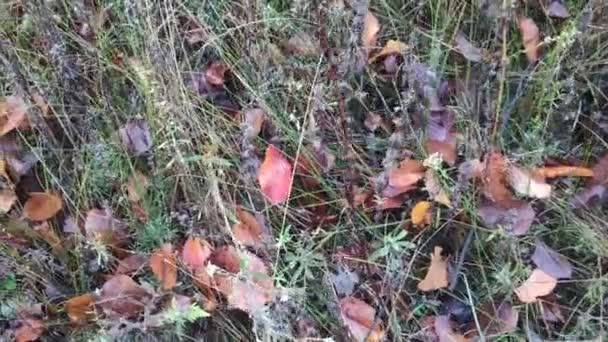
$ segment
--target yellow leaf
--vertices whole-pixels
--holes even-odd
[[[418,283],[418,289],[422,291],[426,292],[447,287],[448,285],[447,259],[444,259],[441,254],[442,248],[438,246],[434,247],[434,252],[431,256],[431,262],[428,270],[426,275],[424,279]]]
[[[423,225],[429,225],[431,222],[431,215],[430,211],[431,207],[431,203],[427,201],[419,201],[414,207],[411,212],[411,219],[413,224],[417,226]]]
[[[405,50],[410,49],[408,45],[400,41],[396,40],[389,40],[385,45],[381,51],[370,59],[371,63],[375,62],[379,58],[394,54],[400,54],[404,52]]]

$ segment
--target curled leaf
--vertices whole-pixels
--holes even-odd
[[[418,289],[424,292],[432,291],[438,289],[444,288],[448,286],[447,260],[441,255],[442,251],[442,247],[436,246],[432,255],[431,256],[431,262],[426,275],[424,279],[418,283]]]
[[[273,205],[280,204],[288,200],[291,189],[293,177],[292,176],[292,165],[275,146],[269,145],[266,151],[265,159],[259,169],[258,179],[262,192]]]
[[[93,209],[87,213],[84,226],[86,237],[90,240],[98,240],[110,245],[123,243],[122,242],[125,237],[126,225],[121,221],[114,218],[109,210]]]
[[[431,203],[427,201],[419,201],[413,208],[411,212],[411,220],[413,225],[420,226],[425,226],[431,224]]]
[[[536,266],[547,274],[557,279],[569,279],[572,275],[572,266],[568,260],[560,254],[549,247],[543,242],[537,239],[535,246],[535,250],[532,256],[532,260],[536,265]]]
[[[90,294],[85,294],[68,299],[65,303],[65,310],[69,318],[72,323],[81,324],[85,323],[89,320],[95,317],[95,299],[93,295],[89,293]]]
[[[183,263],[193,271],[202,270],[205,266],[207,262],[212,254],[213,249],[208,242],[197,237],[189,237],[183,246],[181,259]]]
[[[348,296],[340,300],[340,310],[343,321],[350,332],[354,340],[360,342],[366,341],[369,342],[380,341],[383,339],[384,333],[381,323],[376,321],[376,310],[366,303],[352,296]]]
[[[61,210],[63,205],[62,200],[59,196],[51,193],[43,192],[34,192],[29,194],[29,197],[24,206],[23,213],[24,217],[34,221],[44,221],[49,219],[56,215]]]
[[[444,205],[451,208],[451,202],[448,194],[443,188],[440,183],[435,173],[432,169],[428,169],[425,173],[425,188],[428,193],[432,199],[436,202]]]
[[[543,178],[521,169],[514,165],[510,165],[508,169],[508,181],[512,188],[520,195],[534,198],[545,199],[550,197],[552,190],[551,185],[545,183]]]
[[[173,288],[177,282],[177,276],[176,259],[171,244],[166,243],[160,249],[153,253],[150,259],[150,266],[155,276],[162,285],[163,289],[168,290]]]
[[[522,37],[524,47],[527,58],[530,63],[535,63],[539,58],[540,32],[539,28],[534,21],[530,18],[524,17],[519,18],[519,27]]]
[[[258,136],[261,130],[266,117],[265,111],[259,108],[252,108],[247,110],[243,114],[243,126],[244,136],[249,139],[252,139]]]
[[[535,269],[524,283],[515,290],[516,294],[521,301],[525,303],[531,303],[536,302],[538,298],[550,294],[557,285],[557,279],[549,275],[540,269]]]
[[[399,55],[401,54],[410,48],[408,45],[398,40],[388,40],[382,50],[376,54],[370,59],[370,64],[381,58],[391,55]]]
[[[534,173],[542,177],[547,178],[566,177],[570,176],[577,177],[593,177],[594,175],[593,170],[586,167],[576,166],[556,166],[552,167],[546,167],[535,169]]]
[[[507,169],[508,171],[507,163],[501,153],[497,152],[492,152],[487,155],[485,162],[485,165],[483,173],[483,193],[486,198],[502,207],[507,207],[512,206],[513,199],[513,195],[507,186]]]

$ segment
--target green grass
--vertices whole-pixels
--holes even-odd
[[[40,130],[23,134],[27,148],[42,156],[38,172],[45,187],[62,191],[68,211],[82,220],[90,208],[109,207],[129,225],[129,250],[148,254],[167,241],[177,246],[190,234],[202,235],[217,243],[233,243],[225,225],[233,220],[235,203],[262,212],[270,226],[274,242],[264,254],[272,269],[276,285],[283,288],[287,298],[250,322],[224,307],[207,320],[172,317],[181,327],[154,332],[162,339],[226,336],[226,340],[252,338],[251,323],[259,337],[293,336],[298,319],[311,316],[322,336],[330,336],[341,328],[332,306],[339,299],[325,279],[343,265],[333,253],[353,245],[365,245],[369,254],[356,267],[360,280],[354,293],[374,304],[392,340],[409,340],[422,328],[422,317],[441,313],[440,301],[453,297],[477,309],[486,301],[508,299],[533,268],[529,259],[538,236],[576,265],[575,280],[560,283],[556,291],[559,303],[568,309],[567,322],[557,329],[543,324],[538,306],[514,302],[520,313],[518,329],[500,340],[526,340],[528,329],[548,339],[589,339],[608,327],[603,319],[606,296],[606,216],[601,210],[573,213],[567,201],[581,183],[572,179],[556,182],[556,194],[550,201],[536,202],[538,222],[522,239],[483,226],[476,217],[476,186],[467,187],[456,210],[435,207],[432,226],[420,233],[403,231],[410,222],[410,208],[427,193],[416,193],[401,209],[378,215],[344,207],[344,179],[346,169],[358,170],[357,185],[371,189],[388,145],[389,132],[369,133],[362,124],[367,112],[377,112],[389,119],[402,115],[394,109],[404,103],[399,81],[382,81],[372,67],[345,80],[350,137],[355,153],[354,161],[345,160],[338,109],[339,82],[328,80],[326,58],[282,55],[283,43],[297,31],[315,35],[319,19],[313,1],[232,2],[228,0],[168,2],[105,0],[98,5],[111,11],[109,22],[97,30],[95,43],[86,42],[74,29],[83,19],[71,0],[56,1],[48,15],[26,6],[26,16],[19,18],[2,11],[0,35],[6,55],[14,59],[29,88],[42,92],[55,112],[52,130],[60,135],[53,140]],[[474,85],[459,94],[453,107],[461,137],[459,147],[461,159],[477,158],[494,146],[520,165],[539,166],[549,157],[574,158],[591,163],[606,150],[605,135],[591,113],[601,111],[606,102],[606,29],[594,28],[583,34],[575,33],[586,1],[565,1],[572,16],[561,24],[548,19],[538,9],[521,7],[517,10],[534,18],[549,42],[542,60],[534,70],[527,69],[517,24],[508,23],[506,41],[496,34],[497,21],[481,14],[479,8],[464,0],[427,0],[414,3],[392,0],[371,2],[371,9],[383,24],[379,44],[393,38],[413,45],[414,59],[429,66],[440,79],[455,79]],[[240,120],[192,92],[186,74],[203,71],[215,59],[230,66],[230,97],[242,107],[260,106],[267,112],[274,133],[255,140],[259,156],[269,141],[279,144],[289,157],[302,156],[309,141],[308,122],[314,116],[325,144],[338,156],[335,168],[327,174],[315,173],[322,186],[315,193],[298,186],[287,205],[267,206],[255,182],[247,182],[240,160]],[[79,239],[65,261],[52,256],[45,262],[15,257],[15,249],[0,242],[0,260],[11,260],[10,273],[0,280],[0,290],[13,295],[47,279],[67,287],[66,296],[93,291],[103,284],[98,274],[90,273],[90,264],[105,259],[98,272],[108,272],[113,258],[109,251]],[[455,260],[469,230],[475,236],[457,289],[423,294],[415,286],[424,275],[433,245],[445,245]],[[133,158],[123,150],[116,131],[123,123],[141,117],[149,123],[155,142],[151,158]],[[325,26],[330,46],[346,54],[351,30],[352,10],[327,4]],[[495,53],[491,59],[497,62],[505,55],[506,69],[464,61],[454,50],[453,37],[463,31],[475,44]],[[149,217],[145,224],[138,219],[127,197],[125,184],[136,169],[145,173],[151,182],[141,203]],[[425,112],[408,113],[404,145],[418,159],[424,159],[424,128],[410,126],[413,116],[425,117]],[[205,43],[192,48],[183,41],[184,17],[195,16],[209,36]],[[9,95],[24,84],[5,68],[0,69],[0,95]],[[442,186],[451,192],[457,187],[455,169],[445,166],[437,170]],[[111,334],[102,321],[91,324],[79,339]],[[320,225],[311,218],[320,205],[336,220]],[[490,137],[496,113],[508,118],[495,141]],[[66,315],[50,330],[58,336],[71,335]],[[16,300],[46,302],[44,293],[16,296]],[[199,292],[185,276],[179,291],[193,295]],[[328,113],[314,112],[314,100],[323,101]],[[517,88],[524,75],[531,76],[521,95]],[[68,271],[54,276],[47,272],[58,265]],[[35,266],[38,276],[18,269]],[[406,302],[410,315],[395,303]],[[123,54],[122,65],[116,63],[116,55]],[[292,325],[283,322],[288,311]],[[128,338],[141,338],[135,330]],[[317,87],[322,99],[313,98]]]

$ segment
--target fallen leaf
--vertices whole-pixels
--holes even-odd
[[[543,178],[521,169],[514,165],[509,165],[508,170],[507,177],[509,184],[519,195],[529,197],[541,199],[546,199],[550,197],[552,190],[551,186],[545,182]]]
[[[164,290],[169,290],[176,286],[177,280],[177,276],[176,259],[173,251],[172,244],[166,243],[150,257],[150,266],[158,281],[161,283]]]
[[[535,250],[532,256],[532,260],[538,268],[547,274],[557,279],[570,279],[572,275],[572,266],[568,260],[563,256],[549,247],[543,242],[541,240],[537,240],[535,244]]]
[[[431,110],[427,125],[426,150],[427,154],[439,153],[444,161],[450,166],[454,166],[457,158],[457,132],[455,131],[454,120],[454,113],[450,110],[443,108]]]
[[[418,283],[418,289],[424,292],[431,291],[447,287],[448,285],[447,259],[446,259],[441,255],[443,248],[435,245],[433,254],[431,256],[431,262],[426,275],[424,279]]]
[[[85,323],[95,317],[95,299],[93,295],[89,293],[90,294],[85,294],[68,299],[65,303],[65,310],[69,318],[72,323],[81,324]]]
[[[370,59],[370,63],[374,63],[377,59],[391,55],[399,55],[403,53],[410,48],[407,44],[397,40],[388,40],[382,50],[376,54]]]
[[[258,179],[262,192],[273,205],[281,204],[289,199],[293,178],[292,171],[293,171],[291,163],[283,156],[282,152],[273,145],[269,145],[266,151],[265,158],[259,170]]]
[[[115,313],[125,317],[134,317],[143,312],[146,303],[150,298],[148,292],[137,284],[132,278],[126,275],[116,275],[105,282],[101,290],[101,297],[96,303],[109,314]]]
[[[141,254],[131,254],[123,259],[118,261],[118,264],[114,271],[114,275],[125,274],[130,274],[135,273],[142,269],[147,265],[149,260],[148,256]]]
[[[376,208],[379,210],[384,210],[395,209],[399,208],[403,205],[405,198],[402,194],[398,196],[394,197],[389,197],[376,199]]]
[[[512,207],[514,199],[513,195],[507,186],[507,169],[508,171],[507,163],[501,153],[497,152],[491,152],[486,157],[483,175],[483,193],[486,198],[502,207]]]
[[[547,178],[566,177],[570,176],[577,177],[593,177],[594,173],[592,169],[586,167],[576,166],[556,166],[552,167],[544,167],[535,169],[533,172],[541,177]]]
[[[44,192],[31,192],[24,206],[23,211],[24,217],[33,221],[44,221],[53,217],[61,210],[63,205],[61,197],[52,193]]]
[[[383,328],[381,322],[376,321],[376,310],[372,307],[363,301],[351,296],[347,296],[340,300],[340,311],[344,323],[350,332],[354,340],[360,342],[364,341],[369,342],[379,341],[383,340],[384,334]]]
[[[303,31],[299,31],[292,36],[285,44],[285,49],[288,54],[305,57],[314,57],[319,55],[321,51],[321,48],[317,40],[313,39],[307,32]]]
[[[473,159],[461,163],[458,168],[458,180],[463,183],[468,181],[472,179],[477,179],[482,178],[485,167],[484,163],[483,163],[478,159]]]
[[[149,185],[148,178],[144,174],[139,171],[135,171],[133,175],[129,179],[127,186],[127,195],[129,200],[134,203],[138,202],[145,196],[146,190]]]
[[[196,273],[196,271],[204,269],[204,268],[212,254],[213,250],[212,246],[208,242],[197,237],[189,237],[185,243],[182,250],[181,261],[189,268]]]
[[[361,35],[361,42],[363,50],[368,52],[375,47],[380,29],[380,24],[378,20],[374,14],[370,11],[368,11],[364,19],[363,28]]]
[[[570,15],[568,10],[566,6],[559,0],[553,0],[546,9],[546,13],[549,17],[563,19],[568,18]]]
[[[497,306],[491,301],[483,304],[481,310],[477,310],[477,314],[480,328],[482,332],[476,331],[479,335],[488,336],[500,335],[514,331],[516,329],[519,316],[518,310],[514,309],[510,303],[506,302],[502,302]],[[478,328],[473,321],[470,325],[472,332]]]
[[[10,211],[13,206],[17,200],[17,197],[13,190],[9,189],[4,189],[0,191],[0,214],[4,214]]]
[[[33,229],[39,236],[42,239],[47,243],[54,249],[62,249],[61,244],[62,241],[52,227],[46,221],[33,227]]]
[[[75,219],[71,216],[67,216],[69,217],[66,217],[62,226],[62,230],[64,233],[75,234],[82,234],[82,232],[78,223],[76,219]]]
[[[22,98],[18,96],[6,96],[0,102],[0,136],[3,136],[17,128],[27,128],[29,124],[27,117],[27,113],[28,107]]]
[[[519,299],[524,303],[531,303],[536,302],[538,298],[550,294],[557,285],[557,279],[549,275],[540,269],[535,269],[524,283],[515,290],[515,292]]]
[[[243,126],[244,136],[249,139],[252,139],[258,136],[261,130],[266,117],[265,111],[259,108],[252,108],[247,110],[243,114],[244,119],[243,122]]]
[[[140,156],[148,153],[152,147],[152,139],[148,124],[142,120],[134,120],[121,127],[119,131],[123,146],[131,153],[136,156]]]
[[[525,17],[519,17],[519,27],[525,51],[527,58],[530,63],[535,63],[539,58],[540,32],[539,28],[533,20],[529,18]]]
[[[262,243],[264,230],[261,223],[257,220],[255,216],[249,212],[239,207],[236,210],[236,215],[240,222],[233,226],[233,234],[236,240],[240,243],[247,246],[253,246],[258,245]]]
[[[420,226],[425,226],[431,224],[431,203],[427,201],[420,201],[415,205],[411,211],[411,220],[413,225]]]
[[[22,320],[21,321],[21,325],[15,332],[15,338],[17,342],[27,342],[34,341],[38,340],[45,330],[45,325],[41,320],[33,318],[27,318]]]
[[[414,185],[424,178],[425,173],[425,169],[421,162],[412,159],[408,159],[401,162],[399,168],[393,169],[388,176],[388,185],[393,188],[394,188],[396,193],[384,194],[382,195],[389,197],[393,197],[401,193],[411,190]]]
[[[241,266],[241,261],[240,256],[238,252],[234,246],[222,246],[214,250],[210,258],[210,262],[215,265],[231,273],[239,273]]]
[[[250,313],[258,311],[264,308],[266,304],[272,301],[273,297],[273,291],[251,282],[242,280],[241,280],[233,276],[230,293],[227,296],[227,300],[230,306],[241,310]]]
[[[446,314],[441,316],[436,316],[434,320],[434,329],[436,334],[438,338],[438,342],[466,342],[470,340],[461,334],[455,331],[449,318]]]
[[[451,201],[448,194],[443,188],[440,183],[435,173],[435,171],[429,168],[425,173],[425,189],[429,194],[432,200],[436,202],[444,205],[451,208]]]
[[[229,69],[227,65],[221,62],[216,61],[211,64],[205,71],[205,78],[208,84],[218,87],[223,86],[225,81],[225,74]]]
[[[490,227],[500,227],[514,236],[524,235],[528,231],[534,220],[535,216],[535,212],[531,205],[523,201],[512,201],[510,207],[505,208],[494,203],[484,203],[477,208],[477,213],[483,222]]]
[[[455,38],[456,46],[457,50],[468,60],[474,62],[480,62],[483,58],[483,54],[481,49],[473,45],[466,37],[463,33],[458,33]]]

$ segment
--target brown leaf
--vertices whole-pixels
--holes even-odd
[[[233,226],[233,234],[236,240],[242,244],[248,246],[253,246],[261,244],[263,240],[263,236],[264,230],[261,223],[256,219],[256,217],[247,211],[237,206],[236,212],[237,218],[241,221]]]
[[[221,246],[223,247],[216,248],[211,256],[210,261],[213,264],[231,273],[237,273],[240,271],[241,263],[239,254],[237,250],[232,246]]]
[[[413,208],[410,215],[412,223],[417,226],[425,226],[431,224],[431,203],[427,201],[419,201]]]
[[[429,154],[437,153],[441,155],[442,159],[450,166],[454,166],[457,158],[457,133],[454,126],[454,114],[452,111],[442,108],[431,110],[427,126],[426,152]]]
[[[184,264],[189,268],[196,273],[196,271],[204,269],[207,262],[212,254],[213,248],[206,240],[195,237],[189,237],[185,243],[183,247],[181,259]]]
[[[443,315],[441,316],[436,316],[434,320],[434,329],[436,334],[438,338],[438,342],[466,342],[471,340],[456,331],[452,326],[452,324],[447,315]]]
[[[267,197],[271,204],[275,205],[283,203],[288,200],[293,180],[292,167],[291,163],[283,156],[282,152],[272,145],[269,145],[266,151],[265,159],[260,167],[258,178],[259,183],[263,194]]]
[[[219,87],[224,85],[225,79],[225,74],[229,69],[227,65],[221,62],[216,61],[211,64],[205,71],[205,78],[208,84]]]
[[[432,169],[427,169],[425,173],[425,189],[429,194],[432,200],[436,202],[444,205],[451,208],[451,201],[447,192],[443,188],[440,183],[440,182],[435,173]]]
[[[24,217],[33,221],[44,221],[53,217],[61,210],[63,205],[61,197],[52,193],[44,192],[34,192],[29,194],[29,197],[24,206],[23,213]]]
[[[553,0],[546,9],[546,13],[549,17],[563,19],[567,18],[570,16],[569,12],[567,8],[562,2],[561,0]]]
[[[354,341],[362,342],[365,341],[370,342],[383,340],[384,334],[383,328],[381,322],[376,322],[376,310],[372,307],[363,301],[351,296],[348,296],[340,300],[340,310],[343,321],[353,337]]]
[[[150,298],[149,294],[130,277],[126,275],[115,275],[104,283],[101,292],[101,297],[97,304],[109,313],[116,313],[122,316],[129,317],[134,317],[143,312],[146,303]]]
[[[4,189],[0,191],[0,214],[4,214],[10,211],[13,206],[17,200],[17,197],[13,190],[9,189]]]
[[[233,276],[230,293],[227,296],[227,300],[230,306],[250,313],[263,309],[267,303],[271,302],[273,298],[273,293],[272,289],[267,289],[257,284],[247,281],[241,280]]]
[[[431,262],[426,275],[424,279],[418,283],[418,289],[424,292],[426,292],[447,287],[448,285],[447,259],[446,259],[441,255],[443,248],[435,245],[433,254],[431,256]]]
[[[535,212],[530,204],[522,201],[511,201],[509,207],[500,206],[495,203],[487,202],[478,207],[477,213],[485,224],[492,227],[501,227],[509,233],[515,236],[524,235],[529,229],[535,218]]]
[[[46,242],[54,249],[62,249],[61,244],[62,241],[52,227],[46,221],[33,227],[33,230]]]
[[[249,139],[252,139],[258,136],[262,128],[264,122],[267,116],[264,110],[257,108],[252,108],[247,110],[243,112],[244,132],[244,136]]]
[[[547,184],[542,177],[540,177],[530,172],[521,169],[514,165],[509,165],[508,170],[508,180],[509,184],[519,195],[529,197],[543,199],[550,198],[552,190],[551,185]]]
[[[570,279],[572,275],[572,266],[568,260],[560,254],[549,247],[545,243],[540,240],[537,240],[535,246],[535,250],[532,256],[532,260],[536,265],[540,269],[547,274],[557,279]]]
[[[397,40],[388,40],[382,50],[376,54],[370,59],[370,63],[374,63],[377,60],[384,57],[392,55],[400,55],[410,48],[407,44]]]
[[[8,96],[0,100],[0,136],[4,136],[9,132],[15,129],[20,128],[24,129],[30,126],[27,117],[27,113],[28,107],[22,98],[17,96]]]
[[[378,20],[374,14],[370,11],[368,11],[365,16],[363,26],[363,30],[361,34],[361,42],[363,50],[368,52],[376,46],[378,36],[380,29],[380,24]]]
[[[530,63],[535,63],[539,58],[540,32],[539,28],[533,20],[529,18],[525,17],[519,17],[519,27],[525,51],[527,58]]]
[[[551,167],[544,167],[535,169],[534,173],[541,177],[547,178],[566,177],[570,176],[575,177],[593,177],[594,173],[592,169],[586,167],[576,166],[555,166]]]
[[[513,195],[507,186],[507,163],[501,153],[497,152],[491,152],[486,156],[485,165],[483,173],[483,193],[486,198],[502,207],[511,207],[514,199]]]
[[[152,139],[148,124],[142,120],[134,120],[121,127],[119,131],[123,146],[131,153],[136,156],[140,156],[149,152],[152,147]]]
[[[46,329],[44,324],[41,320],[33,318],[27,318],[22,320],[21,321],[21,325],[15,332],[15,338],[17,342],[26,342],[35,341],[39,339]]]
[[[124,223],[121,221],[112,217],[112,213],[108,210],[96,209],[91,209],[87,214],[85,221],[84,228],[87,239],[92,240],[99,240],[109,245],[120,244],[124,240],[126,227]]]
[[[68,299],[65,303],[65,310],[71,322],[78,324],[83,324],[95,317],[95,299],[92,294],[88,293]]]
[[[552,293],[557,284],[557,279],[547,274],[540,269],[535,269],[524,283],[515,290],[516,294],[521,301],[525,303],[531,303],[536,302],[538,298]]]
[[[130,274],[135,273],[142,269],[147,265],[149,260],[148,256],[141,254],[132,254],[119,261],[117,266],[114,271],[114,275],[125,274]]]
[[[480,62],[483,58],[483,54],[481,49],[473,45],[466,37],[463,33],[458,33],[455,39],[456,45],[457,50],[468,60],[474,62]]]
[[[390,193],[383,193],[384,196],[393,197],[410,190],[422,179],[424,178],[425,173],[425,169],[421,162],[411,159],[409,159],[401,162],[399,168],[392,170],[388,176],[388,184],[391,190],[395,189]]]
[[[129,200],[134,203],[138,202],[145,196],[147,187],[149,186],[149,182],[147,177],[142,173],[136,170],[133,175],[129,179],[127,186],[127,195]]]
[[[160,283],[161,283],[164,290],[169,290],[176,286],[177,280],[176,258],[171,244],[166,243],[150,257],[150,266],[154,274]]]

